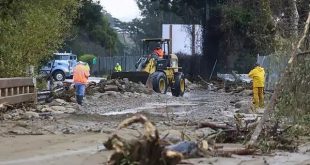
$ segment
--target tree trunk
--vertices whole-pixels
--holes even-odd
[[[212,71],[215,62],[218,58],[219,47],[220,39],[221,39],[219,30],[220,22],[221,21],[218,16],[220,13],[219,9],[214,9],[215,5],[219,2],[213,1],[207,1],[205,12],[206,19],[203,20],[203,49],[203,56],[202,60],[203,64],[201,66],[202,76],[205,77],[209,77]],[[209,9],[213,8],[212,10]]]
[[[299,14],[297,8],[296,0],[289,0],[289,5],[290,15],[291,13],[290,17],[290,21],[291,27],[292,27],[290,31],[290,35],[295,38],[299,37],[298,36],[298,30]]]

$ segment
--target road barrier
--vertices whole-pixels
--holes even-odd
[[[0,104],[15,104],[27,102],[31,102],[36,103],[37,94],[36,92],[35,83],[31,77],[17,77],[15,78],[0,78]]]

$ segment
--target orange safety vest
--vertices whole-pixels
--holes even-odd
[[[159,58],[163,58],[164,54],[163,50],[160,48],[156,48],[155,50],[154,48],[154,52],[158,55]]]
[[[89,70],[88,67],[82,64],[77,64],[73,71],[73,82],[76,83],[87,84],[88,77],[90,76]]]

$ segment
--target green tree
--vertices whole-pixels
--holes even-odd
[[[201,72],[208,77],[216,60],[219,68],[223,68],[227,71],[231,70],[237,62],[243,60],[237,60],[239,55],[245,56],[246,55],[251,57],[246,59],[255,58],[256,53],[266,54],[273,51],[274,35],[274,28],[269,0],[252,1],[250,0],[235,1],[231,0],[226,1],[210,0],[198,0],[194,1],[190,0],[173,0],[168,2],[163,0],[153,0],[162,4],[166,3],[170,10],[174,12],[183,19],[184,23],[189,24],[201,24],[203,29],[203,58]],[[248,61],[244,63],[249,63]]]
[[[79,54],[92,53],[101,55],[105,53],[111,55],[117,53],[118,49],[121,45],[116,32],[111,28],[108,18],[108,13],[105,12],[100,4],[91,0],[82,0],[82,6],[79,10],[79,16],[76,20],[74,30],[75,28],[75,37],[74,37],[66,42],[67,44],[66,48],[70,48],[74,52]],[[87,47],[84,46],[87,45]]]
[[[1,42],[0,51],[0,77],[5,77],[24,76],[26,66],[31,65],[37,66],[43,60],[50,57],[52,53],[60,47],[64,39],[68,37],[72,23],[72,21],[76,16],[79,3],[77,0],[54,0],[53,2],[44,0],[31,0],[27,1],[13,0],[2,0],[0,6],[1,6],[0,13],[0,44]]]

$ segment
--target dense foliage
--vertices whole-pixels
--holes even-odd
[[[305,130],[298,132],[304,135],[309,135],[310,131],[310,99],[309,95],[310,91],[309,84],[310,86],[310,73],[309,75],[310,64],[309,60],[310,58],[310,54],[305,54],[299,56],[294,65],[290,70],[290,76],[285,79],[285,86],[282,90],[277,104],[276,111],[276,119],[287,124],[293,125],[297,124]]]
[[[72,21],[76,16],[78,5],[79,4],[77,0],[54,0],[52,5],[50,1],[42,0],[30,0],[26,1],[16,0],[2,0],[0,6],[0,44],[1,42],[0,51],[0,77],[24,76],[26,67],[30,65],[37,65],[40,61],[47,58],[61,45],[63,41],[68,35],[71,27]]]
[[[309,0],[297,0],[295,4],[292,0],[274,0],[276,1],[264,0],[257,1],[249,0],[243,0],[239,1],[229,0],[172,0],[168,1],[164,0],[136,0],[142,14],[142,19],[136,19],[129,24],[131,34],[134,38],[151,37],[161,37],[161,23],[201,24],[203,28],[203,65],[201,65],[201,69],[205,76],[209,75],[216,60],[217,62],[217,71],[224,72],[229,72],[236,69],[240,72],[247,73],[255,62],[257,54],[264,55],[268,55],[278,51],[282,48],[291,48],[292,39],[292,35],[301,28],[309,9]],[[298,10],[299,18],[299,25],[296,27],[296,10]]]
[[[98,2],[94,2],[91,0],[82,0],[81,4],[81,8],[78,10],[79,16],[75,21],[74,28],[75,32],[73,37],[69,40],[66,41],[66,47],[63,49],[68,49],[72,50],[75,54],[93,53],[97,55],[97,56],[102,55],[112,55],[116,53],[121,46],[117,34],[110,25],[108,18],[108,13],[105,12],[102,7]]]

